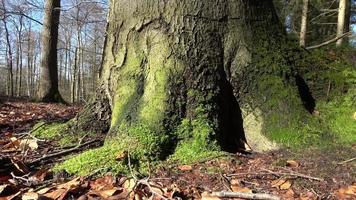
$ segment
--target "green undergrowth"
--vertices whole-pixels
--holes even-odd
[[[85,136],[93,135],[92,133],[84,132],[77,132],[74,134],[71,129],[70,122],[65,123],[63,122],[45,123],[47,122],[38,122],[33,128],[31,133],[36,137],[40,139],[46,139],[50,140],[57,141],[60,146],[62,147],[71,146],[77,144],[80,139]]]

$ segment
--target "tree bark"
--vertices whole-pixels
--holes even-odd
[[[338,37],[344,34],[345,28],[345,19],[346,13],[347,1],[349,0],[340,0],[339,3],[338,15],[337,32],[337,37]],[[336,46],[338,47],[341,46],[343,42],[343,38],[341,38],[336,42]]]
[[[307,24],[308,14],[308,8],[309,0],[303,0],[303,4],[302,17],[301,25],[300,36],[300,45],[301,47],[305,47],[306,43]]]
[[[8,70],[9,78],[10,83],[9,84],[10,88],[9,93],[11,97],[14,95],[14,88],[13,71],[13,59],[12,48],[10,40],[10,37],[7,25],[6,19],[3,19],[4,26],[5,30],[6,41],[7,45],[7,55],[6,57]]]
[[[283,113],[287,114],[304,109],[301,98],[298,94],[298,81],[294,80],[295,72],[288,58],[279,58],[284,54],[285,32],[276,14],[271,0],[209,0],[205,1],[189,0],[149,1],[112,0],[105,46],[103,64],[96,97],[74,121],[85,130],[109,130],[108,140],[127,137],[132,129],[138,129],[154,138],[164,136],[169,139],[160,139],[154,151],[155,158],[162,158],[171,153],[165,148],[186,150],[182,146],[187,145],[192,149],[207,150],[216,148],[234,153],[243,148],[247,141],[257,151],[275,149],[276,145],[264,137],[272,118],[277,114],[283,116],[278,123],[283,126],[283,120],[288,120]]]
[[[57,49],[58,35],[58,31],[60,16],[60,0],[47,0],[45,7],[45,14],[43,27],[42,32],[42,51],[41,68],[40,85],[40,89],[38,95],[40,100],[44,102],[59,102],[63,103],[64,101],[59,92],[58,87],[58,80]]]

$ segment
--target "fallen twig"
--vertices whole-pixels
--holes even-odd
[[[89,141],[85,143],[77,145],[77,146],[70,149],[67,149],[63,151],[54,153],[53,154],[49,154],[40,158],[34,160],[28,163],[25,163],[30,166],[31,166],[43,161],[46,160],[59,156],[60,156],[71,153],[72,152],[76,151],[81,148],[98,142],[102,142],[101,140],[95,139],[96,140]]]
[[[293,170],[289,170],[288,169],[289,173],[281,172],[276,172],[266,169],[263,170],[266,171],[272,174],[274,174],[282,176],[291,176],[307,179],[319,181],[324,181],[324,179],[320,178],[314,177],[307,175],[292,171]]]
[[[340,165],[350,162],[354,161],[355,159],[356,161],[356,157],[350,159],[337,163]]]
[[[280,197],[279,197],[264,193],[248,193],[234,192],[230,192],[223,191],[219,192],[213,192],[212,191],[211,196],[215,197],[224,198],[241,198],[245,199],[262,200],[280,200]]]
[[[254,172],[238,173],[228,175],[226,175],[230,177],[234,176],[251,175],[273,175],[278,177],[283,176],[293,176],[295,177],[307,179],[319,181],[324,181],[324,179],[310,176],[309,175],[305,175],[300,173],[292,172],[288,173],[282,172],[275,172],[270,170],[264,169],[258,172]]]

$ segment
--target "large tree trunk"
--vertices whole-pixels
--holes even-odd
[[[205,0],[174,0],[162,1],[140,0],[112,0],[109,16],[108,35],[105,46],[103,67],[96,97],[75,120],[80,128],[87,131],[94,128],[101,131],[110,130],[107,140],[118,138],[131,148],[137,145],[143,145],[146,153],[155,159],[164,158],[172,153],[194,157],[207,151],[222,150],[234,152],[244,148],[247,140],[254,150],[260,151],[273,149],[277,146],[268,140],[264,135],[273,124],[283,126],[288,123],[287,115],[304,109],[298,93],[297,83],[303,83],[302,79],[295,80],[291,60],[283,57],[284,53],[285,34],[276,14],[271,0]],[[126,138],[136,138],[127,141]]]
[[[45,14],[43,27],[42,32],[42,50],[41,71],[40,82],[39,99],[44,102],[64,102],[59,92],[58,85],[58,77],[57,54],[58,30],[59,25],[60,13],[60,0],[47,0],[45,7]]]

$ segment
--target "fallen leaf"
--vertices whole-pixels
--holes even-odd
[[[250,188],[237,186],[238,185],[232,185],[231,188],[233,192],[237,192],[248,193],[252,193],[253,192]]]
[[[299,167],[299,163],[293,160],[287,160],[289,161],[285,161],[287,162],[286,166],[289,167],[293,167],[294,168]]]
[[[178,169],[182,171],[188,171],[192,170],[192,166],[188,165],[182,165],[178,166]]]
[[[70,190],[68,189],[61,188],[56,190],[55,190],[49,193],[44,194],[43,196],[51,199],[57,199],[64,198],[68,192]]]
[[[118,153],[116,157],[116,161],[122,161],[127,158],[128,154],[128,152],[127,151],[123,151],[123,152]]]
[[[20,139],[19,141],[16,137],[12,137],[10,138],[11,144],[10,148],[11,147],[16,148],[20,147]]]
[[[113,176],[105,176],[100,178],[99,178],[94,181],[91,181],[90,184],[90,188],[94,190],[101,191],[99,190],[112,189],[114,186],[115,180]]]
[[[22,195],[22,200],[35,200],[39,199],[39,194],[34,192],[28,192]]]
[[[288,181],[286,181],[278,187],[281,189],[282,190],[288,190],[292,185],[292,183],[291,182],[287,180]]]
[[[289,198],[293,198],[295,194],[295,193],[292,189],[288,189],[287,193],[286,191],[286,196]]]
[[[38,147],[37,140],[33,139],[23,139],[25,140],[21,140],[20,144],[20,148],[22,149],[26,149],[28,147],[32,150],[36,150]]]
[[[201,200],[220,200],[220,198],[210,195],[208,192],[203,192],[201,195]]]
[[[238,179],[232,179],[230,182],[231,185],[240,185],[241,181]]]
[[[1,195],[3,191],[6,191],[4,190],[10,186],[7,184],[3,185],[0,185],[0,193]]]
[[[338,198],[339,199],[356,199],[356,183],[355,183],[351,186],[345,187],[338,189],[335,193],[335,194]]]
[[[285,179],[279,179],[272,181],[271,185],[272,183],[272,187],[277,188],[283,184],[288,180]]]
[[[42,195],[48,192],[52,189],[54,188],[52,187],[47,187],[49,188],[44,188],[36,192],[39,194]]]
[[[29,178],[30,180],[35,181],[41,182],[45,180],[47,176],[48,177],[50,173],[49,171],[48,173],[48,169],[42,169],[38,171],[35,174]]]
[[[133,190],[136,184],[136,181],[133,179],[128,179],[123,183],[123,187],[128,190],[131,191]]]
[[[353,117],[354,120],[356,120],[356,112],[354,112]]]
[[[120,191],[123,191],[119,189],[120,188],[114,187],[114,188],[100,191],[98,191],[99,194],[105,198],[111,197],[113,196]]]

